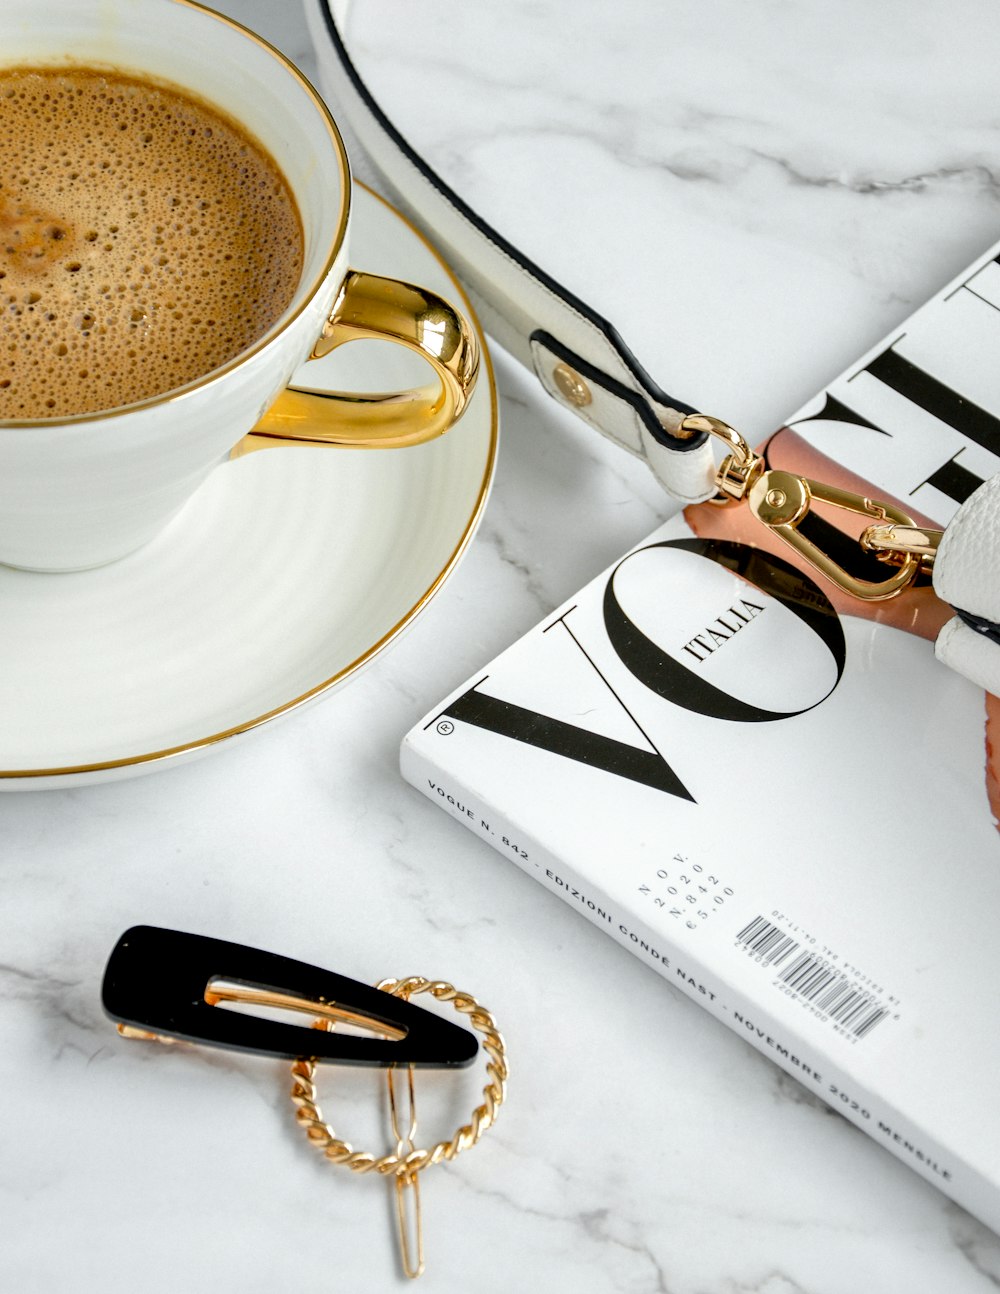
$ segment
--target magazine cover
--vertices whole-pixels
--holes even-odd
[[[924,585],[882,602],[860,602],[824,580],[742,506],[702,504],[668,522],[445,700],[406,736],[401,753],[402,773],[416,788],[557,894],[971,1212],[1000,1230],[1000,1123],[992,1112],[1000,1042],[993,985],[1000,974],[1000,844],[997,837],[997,700],[936,662],[932,639],[952,612]],[[768,465],[894,503],[921,524],[943,526],[980,481],[1000,470],[1000,271],[995,248],[769,438]],[[854,574],[866,573],[857,515],[818,505],[816,522],[825,543]]]

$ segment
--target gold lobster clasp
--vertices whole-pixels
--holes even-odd
[[[814,499],[876,521],[890,520],[904,526],[912,526],[912,520],[899,510],[883,502],[876,502],[857,494],[779,470],[767,470],[759,477],[749,492],[748,501],[752,514],[842,590],[862,600],[875,601],[891,598],[911,584],[920,572],[921,560],[915,554],[905,553],[898,568],[885,581],[871,581],[852,575],[802,533],[799,527],[810,511]]]
[[[715,473],[721,502],[746,501],[753,516],[844,592],[867,602],[890,599],[914,583],[920,573],[931,568],[942,532],[918,527],[912,518],[893,505],[781,470],[768,469],[764,457],[754,452],[740,433],[720,420],[699,414],[685,418],[681,429],[693,432],[705,432],[723,441],[730,450]],[[861,549],[897,569],[884,580],[873,581],[853,575],[800,529],[816,500],[872,521],[857,538]]]

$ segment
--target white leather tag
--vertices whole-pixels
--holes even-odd
[[[1000,623],[1000,496],[1000,474],[985,482],[966,500],[947,527],[935,561],[933,583],[937,595],[954,606],[995,623]]]
[[[935,655],[939,661],[994,695],[1000,695],[1000,646],[971,628],[956,616],[945,625],[939,634],[935,646]]]
[[[946,529],[935,561],[933,583],[939,597],[965,612],[993,624],[1000,623],[1000,474],[983,483],[964,503]],[[1000,645],[956,617],[945,625],[937,638],[936,653],[938,659],[996,695],[1000,695]]]

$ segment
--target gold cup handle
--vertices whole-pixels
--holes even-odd
[[[234,458],[259,449],[289,444],[332,445],[359,448],[399,448],[420,444],[443,434],[462,416],[474,389],[479,366],[479,345],[470,325],[450,303],[428,290],[394,279],[350,271],[310,358],[319,358],[346,342],[363,339],[392,340],[425,357],[437,374],[437,384],[395,393],[315,393],[288,388],[231,453]]]

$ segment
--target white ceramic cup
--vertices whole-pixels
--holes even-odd
[[[315,90],[287,59],[246,28],[188,0],[4,0],[0,14],[0,66],[109,66],[132,75],[165,81],[197,95],[233,118],[277,160],[296,199],[304,232],[304,266],[290,305],[259,340],[229,362],[181,388],[112,411],[53,420],[0,421],[0,563],[38,571],[78,570],[106,564],[137,549],[164,527],[218,462],[236,452],[291,441],[393,448],[419,443],[448,429],[461,414],[474,385],[479,360],[473,331],[451,305],[422,288],[353,271],[349,259],[351,183],[346,151],[336,125]],[[430,387],[408,392],[349,397],[284,391],[292,373],[305,359],[357,338],[389,339],[416,351],[430,362],[436,379]]]

